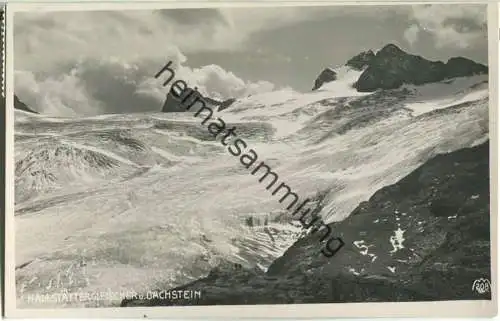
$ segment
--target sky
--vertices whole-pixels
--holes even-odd
[[[445,61],[454,56],[463,56],[487,65],[487,50],[486,5],[438,5],[372,6],[348,6],[178,9],[60,12],[17,12],[14,17],[14,46],[15,92],[24,103],[41,113],[62,116],[94,115],[108,113],[147,112],[161,110],[167,89],[153,76],[169,60],[173,61],[177,79],[184,79],[189,85],[196,86],[204,94],[216,99],[236,98],[286,88],[301,92],[310,91],[315,79],[324,68],[340,66],[353,56],[368,49],[377,50],[389,43],[394,43],[407,52],[420,55],[428,59]]]

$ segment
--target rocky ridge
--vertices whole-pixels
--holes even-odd
[[[419,56],[410,54],[404,51],[394,44],[389,44],[380,49],[376,54],[371,50],[360,53],[347,61],[346,66],[353,68],[353,69],[363,71],[354,85],[358,92],[371,92],[380,89],[396,89],[405,84],[416,85],[422,85],[428,83],[439,82],[448,79],[459,77],[466,77],[488,73],[488,67],[463,57],[454,57],[450,59],[445,63],[440,61],[431,61]],[[318,89],[323,83],[336,80],[336,77],[326,77],[324,72],[330,68],[323,71],[315,81],[314,90]]]

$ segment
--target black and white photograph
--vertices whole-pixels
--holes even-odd
[[[108,8],[57,10],[28,10],[12,12],[12,61],[11,111],[12,141],[12,198],[7,197],[6,215],[12,217],[12,270],[16,309],[72,309],[113,308],[125,314],[139,307],[161,308],[165,315],[177,307],[292,305],[317,306],[321,304],[475,301],[492,308],[495,284],[492,269],[492,238],[490,206],[490,83],[491,63],[488,48],[488,5],[479,4],[227,6],[206,7]],[[352,313],[363,313],[361,304]]]

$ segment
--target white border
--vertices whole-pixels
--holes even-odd
[[[348,2],[336,2],[314,1],[307,2],[287,1],[245,1],[231,2],[225,1],[209,2],[205,1],[163,2],[149,2],[121,3],[115,2],[101,3],[87,0],[83,3],[30,3],[26,2],[8,3],[6,13],[6,94],[6,176],[5,281],[5,312],[7,317],[29,317],[58,318],[62,317],[137,318],[228,318],[283,318],[360,317],[491,317],[497,314],[497,226],[498,200],[497,196],[498,158],[498,131],[497,124],[498,88],[499,32],[498,17],[499,11],[496,3],[488,5],[488,40],[489,92],[490,106],[489,110],[490,154],[491,250],[492,276],[491,283],[493,288],[491,301],[456,301],[368,303],[296,304],[284,305],[204,306],[182,307],[151,307],[58,309],[17,309],[15,289],[15,252],[14,199],[14,111],[13,107],[14,65],[14,40],[13,27],[14,13],[21,11],[72,11],[95,10],[128,10],[170,8],[246,7],[353,5],[387,5],[426,3],[430,2]],[[458,2],[454,1],[440,1],[435,3],[465,3],[488,4],[478,1]]]

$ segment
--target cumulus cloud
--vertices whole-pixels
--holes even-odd
[[[65,60],[83,57],[97,59],[104,56],[116,56],[127,59],[152,58],[164,58],[172,45],[186,54],[203,51],[245,51],[248,39],[255,33],[286,26],[309,20],[315,21],[331,17],[341,17],[347,14],[365,16],[391,17],[394,13],[407,11],[407,6],[390,6],[372,7],[368,10],[362,6],[341,7],[337,6],[310,6],[304,7],[223,8],[142,10],[88,11],[73,12],[19,12],[15,14],[14,25],[16,64],[19,68],[30,70],[46,69]]]
[[[438,5],[416,5],[411,7],[410,17],[415,23],[405,30],[404,37],[411,44],[416,42],[420,33],[424,32],[431,35],[435,39],[435,44],[438,48],[445,47],[450,47],[467,48],[484,39],[487,35],[487,14],[486,5],[448,5],[440,4]]]
[[[245,50],[245,42],[252,33],[263,29],[276,27],[312,15],[306,11],[301,15],[297,9],[284,10],[280,13],[276,9],[270,8],[265,10],[254,9],[258,14],[253,16],[246,10],[224,9],[197,9],[183,10],[179,9],[159,10],[87,11],[79,12],[21,12],[15,14],[14,26],[16,61],[18,67],[30,70],[46,69],[65,60],[80,58],[99,58],[105,56],[116,56],[130,60],[146,58],[164,58],[172,45],[186,53],[215,50]]]
[[[187,82],[189,86],[196,86],[201,93],[215,99],[239,98],[251,94],[273,90],[275,86],[268,82],[246,82],[232,73],[216,65],[210,65],[193,69],[186,65],[185,57],[179,51],[164,61],[153,61],[131,62],[113,57],[99,60],[93,59],[82,59],[65,69],[60,67],[58,72],[47,74],[23,70],[15,71],[15,92],[30,106],[41,113],[60,116],[91,115],[106,113],[120,113],[160,111],[169,87],[163,87],[163,79],[155,79],[154,76],[169,59],[173,61],[173,68],[176,72],[175,79],[181,79]]]
[[[420,29],[418,25],[412,25],[407,29],[405,30],[404,35],[405,40],[412,46],[413,46],[416,41],[417,41],[419,32],[420,32]]]
[[[212,65],[214,64],[192,69],[188,67],[180,68],[179,75],[183,79],[189,84],[193,86],[197,86],[199,91],[203,94],[216,99],[226,99],[232,97],[241,97],[257,93],[274,90],[274,85],[271,83],[266,81],[252,82],[247,82],[217,65]]]
[[[73,69],[66,74],[54,78],[38,79],[35,74],[29,71],[15,71],[15,82],[16,94],[22,97],[23,101],[27,103],[30,107],[35,106],[34,109],[44,114],[66,116],[75,116],[80,112],[84,114],[90,114],[97,113],[99,109],[94,102],[90,100],[84,86],[75,74]]]
[[[209,23],[203,28],[186,28],[173,19],[168,19],[157,11],[86,11],[82,12],[68,12],[16,13],[14,32],[15,37],[16,67],[31,70],[47,70],[63,61],[81,58],[97,58],[113,56],[129,60],[166,58],[173,46],[185,52],[189,52],[202,48],[206,50],[224,49],[224,46],[230,46],[234,45],[228,33],[228,29],[222,24],[213,21],[212,27],[208,28]]]
[[[216,99],[235,98],[273,89],[274,85],[268,82],[248,82],[216,65],[209,65],[194,69],[190,68],[183,53],[216,50],[244,50],[243,42],[259,24],[245,22],[239,11],[212,9],[173,10],[54,12],[30,12],[16,13],[14,33],[16,58],[15,91],[24,102],[43,113],[65,115],[155,111],[161,109],[167,90],[153,75],[168,61],[173,60],[178,79],[183,79],[191,86],[197,86],[200,92]],[[237,19],[241,19],[238,29],[234,27]],[[291,20],[295,14],[290,13],[285,20]],[[271,20],[267,15],[260,20]]]

